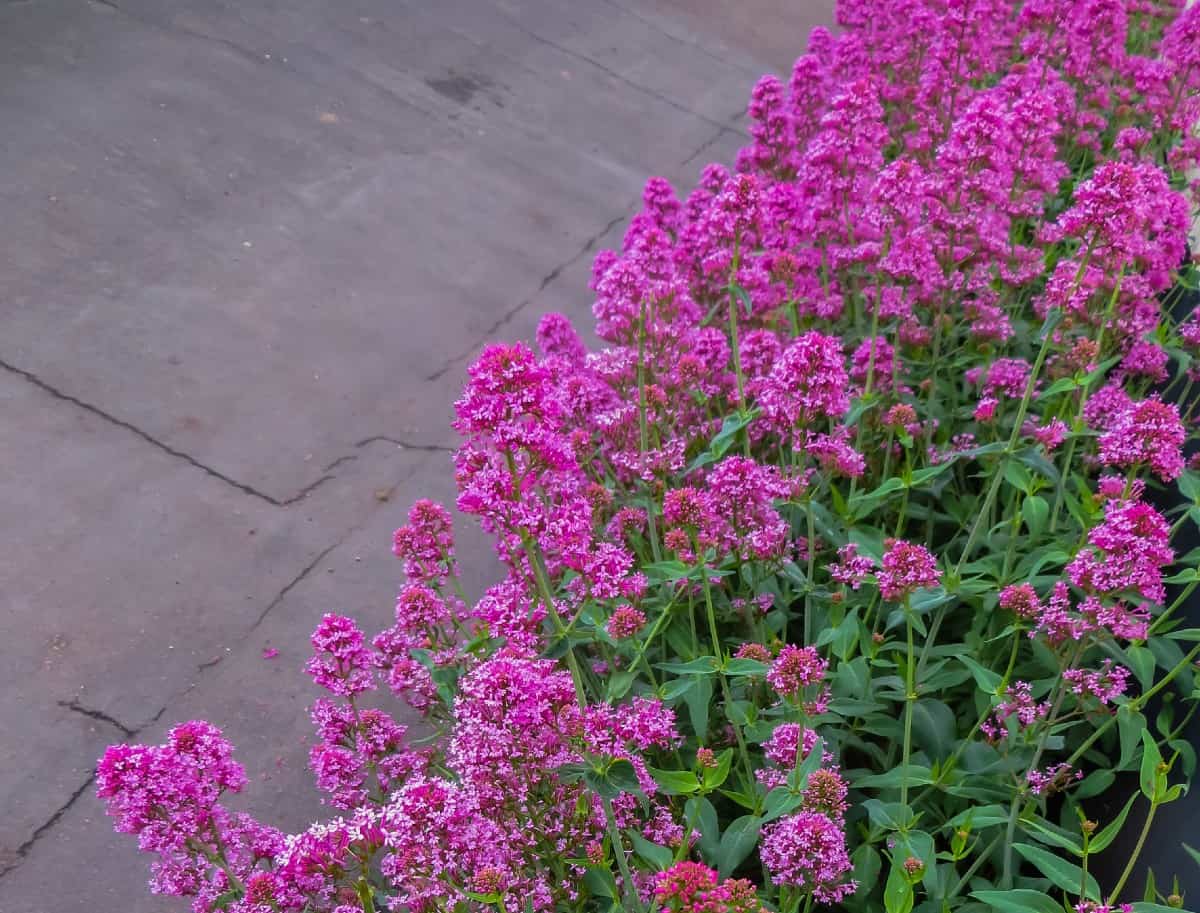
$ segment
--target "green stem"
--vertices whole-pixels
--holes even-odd
[[[1143,849],[1158,807],[1158,802],[1151,801],[1151,805],[1133,851],[1117,884],[1109,897],[1109,905],[1115,905],[1118,897],[1131,875],[1137,861]]]
[[[706,606],[706,611],[712,644],[713,656],[723,665],[724,657],[720,642],[710,584],[706,567],[702,566],[701,570]],[[730,719],[747,779],[746,784],[748,789],[752,789],[755,782],[746,743],[740,726]],[[729,718],[733,702],[732,695],[723,667],[718,673],[727,718]]]
[[[958,760],[967,746],[971,744],[974,737],[994,709],[989,705],[979,717],[967,736],[959,741],[955,749],[940,768],[942,772],[935,783],[928,786],[915,800],[915,804],[920,802],[928,793],[940,785],[943,776],[953,770]],[[1008,687],[1018,654],[1021,637],[1021,630],[1019,626],[1014,632],[1008,663],[1002,678],[995,690],[996,695],[1002,695]]]
[[[1052,534],[1056,532],[1060,513],[1063,505],[1064,496],[1069,477],[1070,468],[1072,463],[1077,441],[1077,437],[1073,434],[1077,430],[1074,425],[1078,422],[1073,422],[1071,430],[1072,436],[1068,444],[1062,471],[1057,486],[1049,523],[1049,532]]]
[[[540,550],[523,529],[520,534],[523,547],[534,574],[536,585],[544,605],[547,615],[552,621],[558,635],[565,638],[569,636],[556,607],[542,564]],[[587,703],[582,674],[573,646],[568,641],[565,657],[572,676],[577,702],[580,707],[585,707]]]
[[[1081,641],[1072,657],[1060,671],[1054,699],[1044,727],[1039,738],[1033,757],[1028,767],[1030,772],[1036,769],[1045,751],[1048,739],[1058,718],[1058,714],[1068,691],[1061,673],[1074,666],[1079,659],[1086,643]],[[1024,786],[1020,785],[1011,805],[1006,831],[1001,887],[1006,890],[1012,888],[1013,870],[1013,842],[1022,799]]]
[[[904,602],[907,648],[904,732],[902,754],[903,772],[901,782],[900,804],[907,809],[909,786],[909,768],[911,752],[913,711],[916,698],[915,683],[915,663],[913,629],[910,600],[910,596],[905,596]]]
[[[646,407],[645,360],[646,314],[646,304],[644,299],[641,304],[638,327],[637,383],[638,391],[639,441],[639,455],[644,458],[649,449],[649,437]],[[661,561],[655,516],[653,507],[648,507],[646,513],[648,535],[655,561]]]
[[[1156,633],[1161,626],[1168,620],[1173,613],[1191,594],[1200,582],[1196,581],[1192,581],[1187,584],[1179,595],[1167,609],[1151,623],[1148,629],[1148,637]]]
[[[375,908],[371,891],[370,886],[366,878],[360,878],[356,884],[356,891],[363,913],[375,913]]]
[[[969,559],[982,527],[990,513],[997,494],[1004,477],[1002,470],[1003,463],[1015,452],[1016,445],[1021,435],[1021,430],[1040,372],[1050,348],[1053,334],[1051,330],[1047,330],[1028,378],[1025,390],[1019,406],[1008,442],[1003,452],[1002,459],[989,487],[983,507],[978,512],[954,571],[955,580],[960,578],[962,568]]]
[[[964,875],[960,879],[955,886],[946,897],[947,902],[957,896],[986,860],[999,843],[1001,839],[1001,835],[997,835],[985,849],[980,853]]]
[[[813,579],[815,567],[815,527],[812,500],[811,494],[806,503],[807,529],[807,588],[805,594],[805,599],[803,629],[803,642],[806,646],[811,643],[812,627],[812,599]]]
[[[629,868],[622,839],[616,821],[609,798],[603,797],[602,802],[606,820],[608,833],[618,867],[622,877],[624,892],[628,906],[637,913],[642,913],[643,908]]]

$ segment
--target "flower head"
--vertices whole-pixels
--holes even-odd
[[[936,586],[941,579],[934,556],[925,547],[902,540],[893,539],[888,541],[882,560],[882,567],[877,576],[882,597],[890,601],[901,601],[918,589]]]
[[[857,884],[847,878],[853,868],[845,844],[845,835],[841,828],[825,815],[817,812],[802,812],[765,827],[759,855],[775,882],[797,888],[804,892],[811,892],[816,900],[822,903],[837,903],[855,892]]]

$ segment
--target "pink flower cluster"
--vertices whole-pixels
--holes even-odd
[[[881,569],[877,575],[881,597],[890,601],[901,601],[919,589],[937,586],[941,577],[934,556],[923,546],[900,540],[890,540],[883,556]]]
[[[323,616],[305,669],[319,687],[309,765],[338,817],[286,836],[222,805],[246,780],[219,730],[198,721],[174,728],[163,746],[110,748],[97,771],[98,789],[120,829],[154,855],[154,890],[194,898],[195,913],[349,913],[359,909],[476,913],[490,907],[539,913],[656,903],[673,913],[748,913],[842,902],[857,890],[848,844],[878,839],[875,825],[847,828],[849,796],[876,791],[857,766],[895,765],[897,722],[872,707],[894,702],[896,672],[972,686],[936,637],[984,646],[1011,636],[1013,656],[1000,694],[971,692],[968,715],[995,751],[1026,761],[1009,787],[1020,801],[1068,788],[1081,773],[1029,746],[1051,729],[1069,738],[1137,686],[1127,669],[1097,654],[1149,639],[1175,557],[1168,520],[1148,501],[1146,486],[1181,479],[1194,419],[1170,400],[1176,379],[1200,379],[1181,352],[1200,356],[1200,323],[1176,328],[1162,303],[1185,253],[1190,172],[1200,160],[1200,9],[1169,0],[839,0],[837,35],[818,28],[787,79],[763,77],[749,102],[749,142],[731,170],[713,163],[683,199],[664,178],[651,179],[618,250],[599,252],[591,273],[596,331],[607,347],[592,352],[562,314],[542,318],[535,351],[522,343],[485,346],[455,407],[457,507],[490,534],[504,577],[468,602],[448,509],[421,499],[392,540],[405,574],[391,625],[371,638],[343,614]],[[781,797],[792,804],[757,835],[764,884],[721,878],[709,867],[735,805],[759,815]],[[440,738],[420,750],[382,705],[389,689],[421,713]],[[931,820],[962,798],[939,786],[913,794],[900,794]],[[913,889],[924,866],[956,867],[939,848],[936,859],[896,859]],[[1050,681],[1017,665],[1023,649],[1063,670]],[[905,726],[903,774],[924,761]],[[914,656],[914,629],[936,649]],[[908,643],[888,636],[897,621],[908,626]]]
[[[760,853],[763,863],[776,883],[791,886],[811,894],[820,903],[837,903],[856,891],[857,884],[848,878],[853,868],[845,844],[845,834],[840,823],[819,812],[799,812],[765,828]]]
[[[656,901],[671,913],[759,913],[764,909],[757,897],[754,886],[749,881],[738,879],[719,881],[717,872],[699,863],[682,860],[654,877],[654,894]]]

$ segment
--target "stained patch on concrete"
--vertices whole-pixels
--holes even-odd
[[[436,78],[427,77],[424,82],[436,92],[444,97],[462,105],[466,105],[480,92],[490,88],[495,84],[489,77],[474,73],[459,73],[451,69],[446,75]]]

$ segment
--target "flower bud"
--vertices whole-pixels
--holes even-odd
[[[925,865],[923,861],[915,857],[908,857],[903,863],[903,870],[909,882],[914,884],[919,881],[923,877],[925,870]]]

